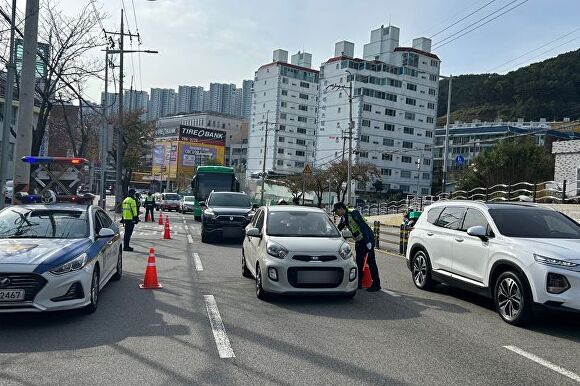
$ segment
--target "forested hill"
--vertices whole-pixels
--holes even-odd
[[[462,75],[453,78],[452,87],[451,114],[451,122],[458,121],[468,122],[474,119],[485,121],[493,121],[497,118],[505,120],[516,120],[523,117],[527,122],[544,118],[548,120],[560,120],[565,117],[576,119],[580,118],[580,49],[540,62],[535,63],[504,75],[492,74],[482,74]],[[438,109],[438,124],[444,124],[447,102],[448,80],[443,80],[440,85]]]

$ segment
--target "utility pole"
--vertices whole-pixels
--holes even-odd
[[[15,63],[15,57],[14,53],[15,39],[16,5],[16,0],[12,0],[12,5],[11,28],[9,54],[9,59],[6,67],[7,69],[3,120],[2,145],[0,155],[0,191],[3,195],[0,199],[0,209],[4,208],[5,198],[4,194],[7,176],[7,171],[10,160],[10,144],[12,116],[12,110],[13,92],[15,73],[16,68]]]
[[[302,177],[302,204],[304,207],[305,199],[305,188],[306,172],[305,174],[303,170]],[[306,141],[306,152],[305,157],[306,155],[305,161],[306,159],[305,165],[308,166],[308,144]]]
[[[420,180],[420,174],[422,158],[418,158],[416,162],[417,166],[417,173],[418,171],[417,177],[417,181],[416,200],[417,210],[419,210],[419,204],[418,206],[419,198]]]
[[[266,162],[267,145],[268,135],[269,115],[269,111],[268,109],[266,116],[266,120],[264,124],[265,136],[264,142],[263,157],[263,162],[261,180],[261,194],[260,205],[263,206],[264,202],[264,196],[265,178],[266,172],[265,174]]]
[[[104,210],[106,207],[106,176],[108,165],[108,156],[107,158],[108,150],[108,122],[107,111],[108,81],[109,55],[108,46],[105,50],[105,80],[104,95],[105,95],[102,108],[103,120],[101,138],[101,150],[100,154],[101,162],[100,189],[100,205]]]
[[[22,162],[18,162],[23,156],[30,155],[32,143],[32,135],[34,130],[33,123],[33,115],[36,79],[36,64],[38,32],[39,0],[27,0],[25,15],[26,19],[23,37],[23,46],[22,65],[20,79],[18,122],[14,155],[13,202],[16,192],[28,192],[30,181],[30,164]]]
[[[449,75],[448,80],[449,83],[448,86],[447,112],[446,117],[445,137],[444,144],[443,165],[442,182],[442,187],[441,192],[444,193],[446,192],[446,183],[447,171],[448,157],[449,137],[450,115],[452,85],[453,75]]]

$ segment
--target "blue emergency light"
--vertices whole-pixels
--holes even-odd
[[[29,156],[25,156],[20,159],[24,162],[31,164],[38,164],[61,163],[69,163],[74,165],[87,164],[88,160],[84,158],[68,157],[45,157]]]

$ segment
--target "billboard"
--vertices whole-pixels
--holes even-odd
[[[201,143],[225,146],[226,140],[226,133],[225,131],[202,128],[184,125],[180,125],[179,140],[187,142],[197,142]]]

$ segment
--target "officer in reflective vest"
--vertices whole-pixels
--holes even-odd
[[[130,189],[128,192],[128,196],[123,200],[122,205],[122,221],[125,228],[123,248],[124,251],[132,252],[133,248],[130,245],[130,241],[134,228],[135,224],[138,223],[139,219],[138,215],[137,204],[134,197],[135,193],[135,189]]]
[[[369,266],[373,282],[371,287],[366,290],[372,292],[381,290],[380,278],[376,261],[374,247],[374,236],[371,228],[357,210],[349,208],[342,202],[337,202],[333,208],[333,212],[342,218],[337,228],[341,230],[347,227],[351,232],[355,241],[356,262],[359,270],[359,289],[361,286],[362,274],[365,257],[368,253],[367,262]]]
[[[154,209],[155,201],[151,191],[150,190],[145,198],[145,206],[146,210],[145,215],[145,221],[147,221],[147,217],[150,213],[151,219],[151,221],[155,221],[154,216]]]

